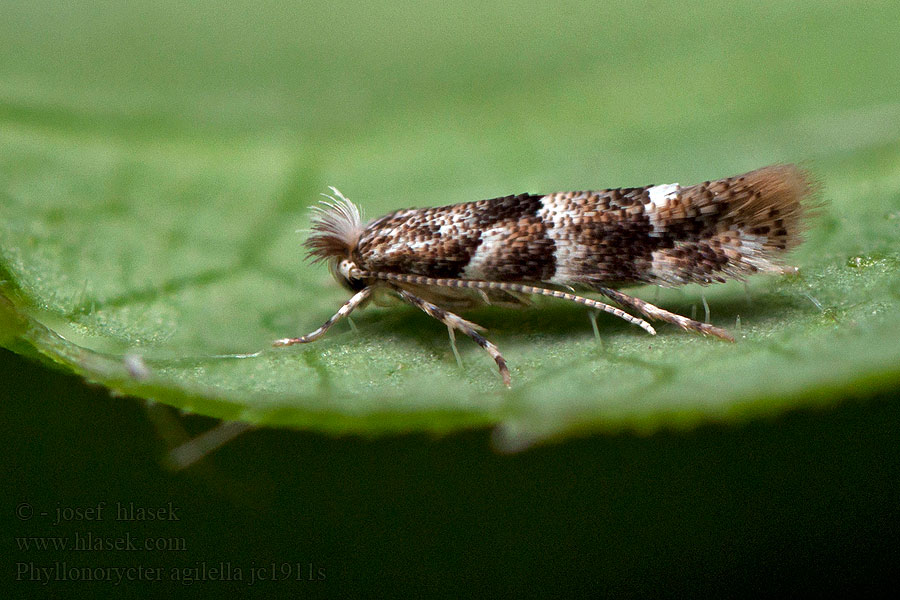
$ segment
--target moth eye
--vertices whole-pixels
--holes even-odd
[[[350,279],[350,272],[355,266],[353,262],[347,259],[343,259],[339,264],[339,272],[345,279]]]

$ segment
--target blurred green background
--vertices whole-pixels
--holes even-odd
[[[165,245],[185,245],[184,264],[169,265],[148,251],[154,271],[132,270],[152,288],[154,273],[194,276],[205,252],[227,255],[252,222],[259,237],[303,226],[301,204],[333,183],[376,214],[399,206],[460,201],[508,193],[708,179],[779,161],[811,161],[840,210],[877,206],[872,221],[852,218],[829,255],[804,254],[808,264],[844,263],[858,253],[878,264],[879,303],[864,310],[896,313],[896,250],[900,180],[900,9],[895,2],[465,3],[217,2],[0,2],[0,131],[7,211],[47,201],[49,220],[35,224],[21,218],[4,235],[35,236],[65,230],[67,216],[77,214],[88,257],[102,263],[115,236],[140,235],[108,226],[111,205],[60,207],[60,199],[124,190],[145,200],[148,223],[161,193],[184,206],[167,224]],[[527,594],[558,592],[655,593],[861,588],[890,582],[897,557],[900,459],[896,453],[897,390],[882,383],[878,397],[732,425],[705,425],[693,431],[605,434],[507,456],[493,453],[488,429],[438,438],[414,434],[371,441],[286,431],[256,431],[243,436],[198,466],[174,475],[163,468],[164,442],[137,399],[123,398],[5,351],[0,356],[4,437],[6,578],[14,595],[112,590],[110,584],[17,581],[20,564],[81,566],[240,567],[311,564],[326,570],[325,582],[259,582],[269,594],[380,594],[391,589],[459,596],[484,588]],[[16,537],[98,535],[183,537],[184,552],[117,552],[25,551]],[[179,506],[179,522],[49,521],[57,508],[89,507],[100,502]],[[35,297],[48,312],[74,304],[70,296],[52,294],[72,272],[31,276]],[[297,262],[300,253],[285,239],[254,258],[278,268]],[[258,217],[273,196],[297,216],[276,223]],[[5,247],[4,262],[21,266],[52,251],[27,247],[22,256]],[[184,222],[212,224],[203,240],[185,235]],[[245,199],[235,219],[217,218],[238,194]],[[323,307],[341,296],[320,272],[323,297]],[[183,589],[222,593],[224,582],[204,581]],[[16,510],[25,503],[50,515],[22,520]],[[185,425],[196,434],[213,421],[189,416]],[[92,289],[87,296],[115,297],[112,289]],[[438,336],[404,350],[419,352]],[[540,361],[538,347],[522,363]],[[872,396],[864,387],[846,397]]]

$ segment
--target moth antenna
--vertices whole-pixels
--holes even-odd
[[[724,329],[670,312],[638,298],[630,296],[619,291],[603,287],[596,287],[598,292],[624,306],[628,306],[640,312],[650,318],[664,321],[677,325],[685,330],[713,336],[726,341],[735,342],[733,336]]]
[[[352,269],[351,276],[364,279],[372,278],[399,283],[404,283],[416,285],[488,290],[492,289],[534,295],[541,295],[570,301],[612,314],[632,324],[639,326],[652,335],[656,335],[655,329],[644,320],[629,314],[620,309],[593,299],[566,292],[517,283],[461,279],[433,278],[424,276],[394,273],[375,273],[363,271],[359,269]]]

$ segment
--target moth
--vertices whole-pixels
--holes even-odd
[[[610,313],[655,335],[647,319],[672,323],[684,329],[734,342],[725,329],[681,316],[624,293],[620,288],[640,284],[675,286],[691,283],[705,285],[760,273],[788,273],[797,269],[783,266],[782,257],[800,243],[812,187],[809,176],[795,165],[773,165],[740,175],[687,186],[672,184],[538,195],[522,194],[432,208],[399,210],[365,223],[358,208],[337,190],[313,210],[311,233],[304,243],[312,262],[326,262],[334,278],[353,295],[320,327],[307,335],[274,341],[278,347],[311,342],[378,293],[396,296],[446,325],[455,351],[455,331],[470,337],[493,358],[507,387],[511,381],[507,363],[496,346],[482,335],[484,328],[451,312],[482,304],[521,307],[534,295],[550,296]],[[577,290],[593,291],[619,307],[579,294]]]

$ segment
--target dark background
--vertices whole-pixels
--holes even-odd
[[[272,595],[380,596],[389,593],[461,596],[481,589],[527,595],[645,594],[794,592],[803,590],[868,592],[896,583],[900,505],[900,454],[897,447],[900,412],[895,396],[845,402],[832,409],[800,412],[738,426],[708,425],[689,432],[661,432],[648,437],[624,433],[573,440],[508,456],[493,452],[487,430],[436,438],[419,434],[378,439],[336,438],[293,431],[265,430],[248,432],[194,467],[175,473],[164,468],[165,445],[140,400],[110,397],[107,391],[2,350],[0,368],[4,466],[5,597],[44,596],[68,597],[83,591],[143,595],[153,591],[222,594],[232,587]],[[17,579],[16,562],[45,566],[64,561],[69,567],[128,566],[162,567],[165,580],[173,569],[208,569],[190,585],[166,581],[114,587],[112,583],[52,582],[45,584]],[[125,551],[79,552],[22,550],[16,537],[76,535],[183,538],[184,551]],[[179,521],[115,521],[111,507],[117,502],[148,507],[174,505]],[[301,563],[304,580],[248,582],[250,568]],[[107,502],[102,521],[70,521],[54,526],[56,508],[85,508]],[[244,581],[211,581],[208,572],[221,563],[242,569]],[[216,424],[211,418],[179,417],[188,430],[199,433]],[[21,521],[15,514],[22,502],[48,514]],[[324,572],[325,580],[307,581],[310,563],[317,579]]]

